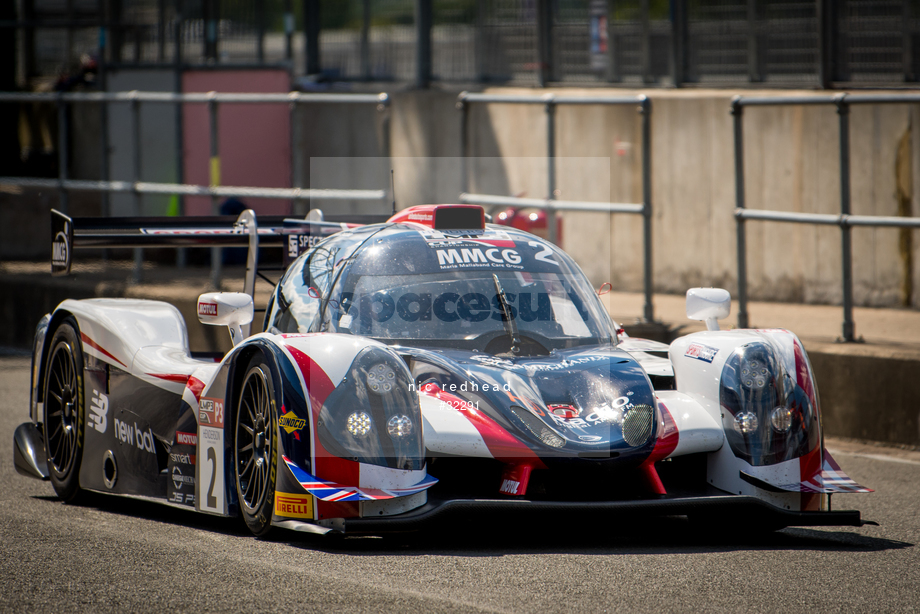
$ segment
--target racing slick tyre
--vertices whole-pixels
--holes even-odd
[[[49,347],[48,358],[45,369],[43,416],[43,435],[51,483],[58,497],[65,502],[72,502],[80,492],[79,471],[82,458],[84,438],[84,389],[82,349],[76,323],[71,317],[61,323],[54,333]]]
[[[271,528],[276,478],[278,449],[276,415],[277,397],[271,370],[261,353],[257,353],[250,361],[243,377],[234,418],[234,455],[235,481],[241,514],[249,530],[257,536],[265,536]]]

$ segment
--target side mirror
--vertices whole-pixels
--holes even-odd
[[[198,317],[200,322],[207,325],[224,325],[228,326],[234,347],[243,340],[242,326],[248,324],[253,320],[254,308],[252,297],[244,293],[222,292],[213,292],[200,295],[198,299],[197,308]]]
[[[731,296],[727,290],[719,288],[692,288],[686,292],[686,314],[689,319],[701,321],[705,321],[709,331],[719,331],[718,320],[729,317],[731,309]]]

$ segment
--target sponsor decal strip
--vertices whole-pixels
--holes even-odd
[[[329,502],[375,500],[382,500],[414,494],[432,486],[439,480],[427,474],[420,482],[413,486],[401,489],[373,489],[348,486],[321,480],[304,471],[286,456],[281,456],[302,487],[319,500]]]
[[[684,356],[697,359],[708,363],[712,363],[715,357],[719,352],[718,348],[713,347],[697,343],[691,343],[686,351]]]
[[[825,449],[824,454],[822,470],[809,479],[797,483],[778,485],[777,487],[786,491],[808,493],[864,493],[874,491],[857,483],[842,470],[830,454]],[[805,461],[803,457],[800,461]]]
[[[127,365],[99,345],[84,333],[81,332],[81,339],[83,343],[103,354],[105,356],[115,361],[127,369]]]
[[[275,497],[275,513],[277,516],[306,519],[313,519],[313,497],[308,494],[294,494],[290,493],[276,492]]]

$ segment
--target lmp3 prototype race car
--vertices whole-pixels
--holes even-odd
[[[76,219],[54,213],[53,271],[69,272],[73,248],[249,245],[244,293],[210,292],[198,297],[199,321],[229,327],[233,348],[223,356],[190,353],[186,325],[177,307],[160,301],[123,299],[66,300],[38,324],[32,362],[30,417],[14,434],[15,465],[22,474],[50,480],[59,498],[70,502],[83,490],[136,498],[221,516],[241,516],[254,535],[265,535],[273,526],[309,532],[377,533],[418,530],[448,516],[499,518],[641,515],[679,515],[764,529],[797,526],[864,524],[858,511],[830,511],[832,493],[869,492],[843,473],[823,445],[819,398],[808,359],[798,338],[786,329],[720,331],[717,320],[728,316],[731,299],[723,289],[692,289],[687,296],[687,317],[707,322],[708,330],[687,335],[668,345],[628,337],[613,321],[581,269],[557,246],[517,229],[488,224],[481,206],[429,205],[402,210],[384,223],[359,225],[322,221],[320,213],[303,220],[256,219],[251,210],[238,218]],[[265,308],[263,332],[250,334],[259,243],[283,247],[289,263]]]

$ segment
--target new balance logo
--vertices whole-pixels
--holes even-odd
[[[91,412],[88,417],[90,427],[101,433],[105,433],[107,426],[107,417],[109,402],[107,396],[101,393],[97,390],[93,390],[92,404],[90,408]]]

